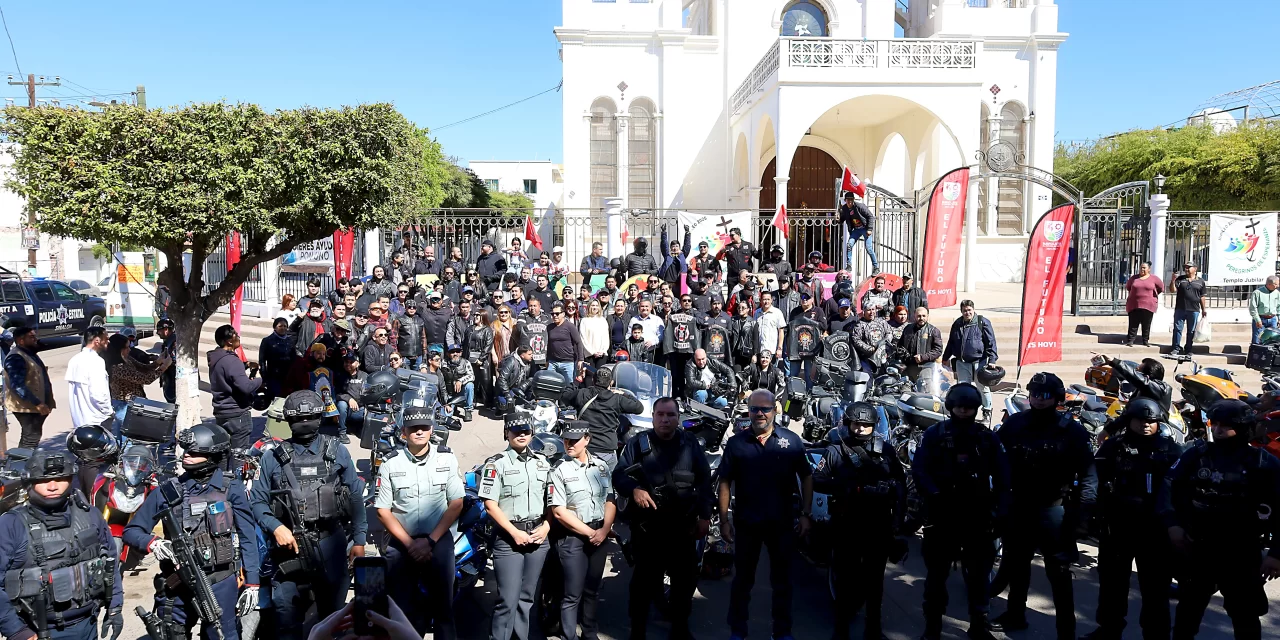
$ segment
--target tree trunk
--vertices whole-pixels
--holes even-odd
[[[205,356],[198,351],[204,320],[202,311],[198,302],[194,302],[179,309],[171,308],[170,317],[175,323],[175,364],[178,368],[176,379],[176,398],[179,409],[178,414],[178,428],[182,429],[201,423],[201,398],[199,392],[200,377],[198,369]]]

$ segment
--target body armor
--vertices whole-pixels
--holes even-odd
[[[95,517],[86,501],[77,493],[68,500],[65,514],[47,514],[28,505],[19,506],[12,512],[24,521],[28,537],[27,554],[21,567],[5,571],[5,588],[31,628],[37,629],[34,611],[42,598],[47,622],[50,626],[61,626],[66,619],[75,621],[109,603],[114,586],[114,549],[105,549],[99,538],[99,518]]]
[[[273,502],[274,515],[284,522],[293,522],[295,526],[301,525],[313,530],[326,530],[337,521],[344,518],[348,512],[347,497],[336,462],[338,443],[336,439],[321,435],[320,452],[312,452],[309,447],[292,446],[288,445],[275,448],[275,454],[280,463],[280,476],[271,480],[272,484],[290,492],[293,502],[301,513],[302,522],[298,522],[295,514],[284,513],[284,507],[280,501]]]
[[[901,489],[898,482],[891,473],[891,465],[899,463],[892,451],[879,437],[872,437],[864,444],[851,446],[844,444],[837,446],[845,462],[833,474],[836,491],[833,495],[832,507],[833,515],[845,517],[877,518],[890,515],[896,504],[898,495]]]
[[[1010,420],[1021,428],[1014,432],[1008,423],[1001,431],[1002,441],[1007,451],[1012,477],[1026,480],[1012,486],[1015,503],[1047,507],[1060,505],[1073,488],[1075,477],[1069,458],[1068,431],[1069,419],[1065,414],[1055,414],[1056,424],[1047,428],[1035,428],[1032,432],[1027,425],[1034,412],[1027,412],[1024,419],[1014,415]]]
[[[643,484],[649,491],[657,504],[656,517],[677,518],[692,516],[695,508],[695,494],[694,490],[696,479],[694,469],[693,456],[702,454],[694,442],[682,432],[676,436],[681,438],[679,455],[675,463],[668,468],[663,468],[656,446],[651,440],[652,432],[643,432],[637,436],[639,449],[639,462],[644,480]],[[633,509],[633,511],[650,511]]]
[[[1160,436],[1152,436],[1150,446],[1138,446],[1128,441],[1133,439],[1126,433],[1115,439],[1115,444],[1110,456],[1110,462],[1114,470],[1114,477],[1108,478],[1105,487],[1108,511],[1117,515],[1130,516],[1141,514],[1153,514],[1155,494],[1163,484],[1166,473],[1179,456],[1176,447],[1161,448]]]
[[[189,495],[176,477],[170,480],[184,497],[180,505],[167,505],[167,507],[179,511],[176,518],[192,539],[199,557],[201,567],[208,575],[235,570],[237,548],[235,540],[236,530],[234,516],[227,493],[232,483],[232,476],[223,470],[223,487],[219,489],[210,486],[209,491],[197,496]],[[210,582],[218,581],[211,577]]]
[[[1227,537],[1240,540],[1245,532],[1250,536],[1262,533],[1267,523],[1260,521],[1260,513],[1271,513],[1271,509],[1262,510],[1263,498],[1251,485],[1250,477],[1256,475],[1263,479],[1258,465],[1242,464],[1240,459],[1270,455],[1260,450],[1251,448],[1242,456],[1215,456],[1210,454],[1208,445],[1200,445],[1206,450],[1194,460],[1183,460],[1181,464],[1192,463],[1196,467],[1190,472],[1189,501],[1192,517],[1188,530],[1196,540]]]

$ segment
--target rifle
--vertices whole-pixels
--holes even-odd
[[[168,637],[167,630],[160,619],[154,612],[148,611],[143,606],[136,606],[135,612],[141,619],[147,631],[149,637],[155,640],[167,640]]]
[[[320,564],[316,561],[319,556],[313,534],[305,528],[302,510],[289,489],[271,490],[270,495],[275,499],[279,498],[289,520],[288,527],[292,533],[298,548],[295,558],[277,562],[277,567],[282,575],[288,575],[298,572],[312,574]]]
[[[172,579],[176,576],[181,583],[190,589],[200,617],[205,624],[212,624],[218,640],[224,639],[221,623],[222,611],[214,594],[208,577],[200,567],[197,557],[194,542],[173,513],[173,507],[182,503],[174,483],[167,482],[160,485],[159,489],[166,505],[161,511],[162,521],[165,527],[173,536],[170,540],[175,558],[176,570],[167,580],[172,586]]]

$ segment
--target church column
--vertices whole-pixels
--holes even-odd
[[[617,156],[616,160],[617,194],[622,199],[624,208],[629,206],[629,161],[628,116],[626,112],[620,112],[616,115],[617,125]]]
[[[1021,186],[1023,209],[1023,234],[1029,234],[1038,218],[1042,213],[1033,192],[1033,183],[1023,179]],[[1027,165],[1032,166],[1032,152],[1031,142],[1032,124],[1035,116],[1029,114],[1021,120],[1021,135],[1022,147],[1021,151],[1024,155],[1024,161]]]
[[[989,237],[995,236],[997,231],[997,217],[999,197],[999,178],[986,178],[986,191],[987,195],[985,217],[986,224],[982,234]],[[998,114],[992,114],[986,120],[988,149],[1000,140],[1000,118]],[[973,210],[976,214],[976,205]]]
[[[655,184],[655,207],[662,210],[668,206],[665,198],[664,153],[665,149],[664,126],[664,111],[657,111],[654,117],[654,128],[653,134],[654,155],[653,160]]]
[[[760,195],[763,189],[762,187],[747,187],[747,208],[758,213],[760,208]]]

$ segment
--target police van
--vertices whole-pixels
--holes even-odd
[[[0,267],[0,315],[8,320],[15,320],[36,329],[40,338],[80,334],[90,326],[104,326],[106,314],[105,301],[99,297],[88,296],[78,293],[63,281],[45,278],[30,278]]]

